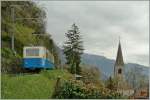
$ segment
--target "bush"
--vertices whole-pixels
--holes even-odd
[[[2,68],[1,66],[2,70],[1,68],[2,73],[9,73],[7,72],[12,73],[20,72],[21,68],[22,61],[21,57],[17,54],[15,55],[11,49],[7,48],[2,48],[1,56],[2,54],[1,58],[2,56]]]
[[[121,99],[122,98],[123,99],[124,98],[121,94],[116,92],[117,91],[111,91],[113,90],[109,91],[107,95],[106,96],[107,99]]]
[[[55,90],[53,94],[52,98],[63,99],[95,99],[110,98],[122,98],[121,94],[119,94],[113,91],[113,92],[104,88],[99,88],[94,86],[96,85],[92,84],[89,84],[87,85],[82,82],[83,81],[72,80],[66,81],[62,80],[60,81],[59,79],[59,84],[58,82],[55,88]]]
[[[84,93],[84,89],[81,88],[82,84],[82,82],[78,82],[77,84],[73,84],[73,82],[69,81],[71,82],[67,81],[60,81],[62,82],[58,81],[61,82],[56,85],[54,93],[52,98],[62,99],[77,98],[82,98],[80,99],[85,98],[86,98]]]

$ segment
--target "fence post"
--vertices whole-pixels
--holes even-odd
[[[59,76],[58,75],[57,79],[54,90],[52,96],[52,98],[54,98],[58,95],[60,86],[61,84],[61,77]],[[51,98],[51,97],[50,96],[50,98]]]

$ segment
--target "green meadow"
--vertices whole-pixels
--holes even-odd
[[[68,78],[72,77],[71,74],[66,71],[58,70],[50,70],[48,71],[42,71],[41,73],[37,74],[26,74],[14,75],[2,74],[1,79],[1,84],[2,90],[1,88],[2,99],[46,99],[51,98],[51,96],[53,93],[55,85],[58,76],[64,79],[68,79]]]

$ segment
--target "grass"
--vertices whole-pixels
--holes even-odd
[[[50,98],[53,92],[58,75],[59,76],[64,79],[67,79],[72,77],[72,75],[66,71],[56,70],[50,70],[48,71],[43,71],[39,74],[35,74],[29,75],[30,74],[22,75],[14,75],[2,74],[1,79],[1,95],[3,99],[46,99]]]

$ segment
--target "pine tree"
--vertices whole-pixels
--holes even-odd
[[[65,43],[64,45],[64,49],[63,50],[66,57],[67,62],[65,63],[67,64],[71,67],[70,70],[72,74],[77,73],[75,74],[80,74],[81,72],[80,61],[81,63],[81,56],[83,52],[84,48],[83,50],[83,41],[81,40],[81,36],[79,30],[79,29],[74,23],[71,28],[72,29],[67,31],[69,32],[65,33],[65,34],[68,39]]]

